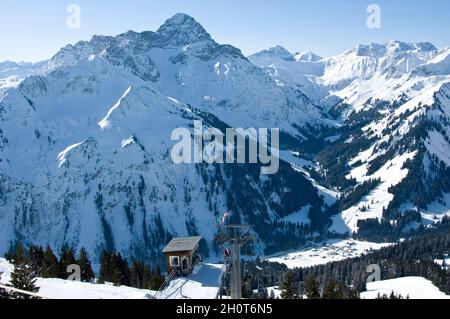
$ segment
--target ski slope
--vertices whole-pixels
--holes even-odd
[[[361,294],[361,299],[376,299],[378,295],[390,295],[393,291],[396,295],[400,295],[404,298],[417,299],[450,299],[450,297],[438,289],[432,282],[421,277],[406,277],[390,280],[380,281],[367,284],[367,291],[362,293]]]
[[[223,265],[209,264],[202,263],[196,267],[192,275],[175,279],[170,283],[169,287],[156,297],[158,299],[215,299],[218,293],[222,276],[224,273],[224,269]]]

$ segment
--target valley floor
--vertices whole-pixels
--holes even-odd
[[[386,243],[381,244],[354,240],[349,240],[330,240],[323,246],[311,247],[306,249],[269,258],[266,260],[273,262],[284,264],[290,269],[297,268],[303,268],[325,264],[331,262],[340,261],[345,259],[358,257],[371,251],[380,249],[393,244]]]

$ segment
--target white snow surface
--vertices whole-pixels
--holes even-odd
[[[273,257],[270,257],[266,260],[273,262],[284,264],[290,269],[299,268],[304,268],[326,264],[330,262],[340,261],[346,259],[358,257],[374,250],[378,250],[384,247],[392,245],[388,243],[383,244],[352,240],[329,240],[325,246],[317,246],[313,248],[311,247],[299,251]]]
[[[377,218],[381,221],[383,210],[386,206],[387,208],[394,195],[388,192],[389,188],[398,184],[407,176],[408,170],[402,168],[405,161],[414,157],[415,152],[404,154],[395,158],[387,163],[373,175],[367,175],[367,163],[354,169],[347,178],[355,178],[360,183],[372,179],[381,179],[381,184],[372,190],[370,194],[362,198],[358,204],[344,211],[340,215],[332,217],[334,222],[330,230],[339,233],[343,233],[348,232],[352,233],[358,230],[357,224],[359,220],[363,220]],[[367,210],[363,212],[362,207],[365,207]]]
[[[57,279],[50,279],[38,278],[36,284],[40,289],[38,293],[44,297],[52,299],[151,299],[156,295],[161,299],[215,299],[217,295],[220,283],[224,270],[223,265],[215,264],[201,263],[196,268],[193,274],[187,277],[175,278],[165,290],[160,295],[154,291],[134,288],[123,286],[118,287],[111,284],[98,284],[79,282]],[[4,274],[0,279],[0,283],[5,284],[9,283],[11,274],[14,270],[14,266],[3,258],[0,258],[0,272]]]
[[[393,291],[396,295],[400,295],[404,298],[417,299],[450,299],[450,297],[441,291],[430,281],[421,277],[405,277],[394,279],[375,282],[367,284],[367,291],[360,294],[361,299],[376,299],[380,295],[386,294],[388,297]]]
[[[148,290],[139,289],[123,286],[118,287],[111,284],[96,284],[72,281],[57,279],[51,279],[37,278],[36,285],[40,288],[38,294],[49,299],[150,299],[156,292]],[[0,270],[3,274],[0,279],[0,283],[5,284],[9,283],[11,273],[13,272],[14,266],[3,258],[0,258]]]
[[[448,255],[444,258],[446,259],[437,259],[436,258],[435,263],[441,266],[445,270],[450,270],[450,257],[448,257]]]
[[[45,62],[32,63],[20,62],[4,61],[6,62],[0,62],[0,101],[4,93],[9,89],[17,87],[26,77],[32,75],[41,73],[41,69]]]
[[[225,269],[223,265],[214,264],[200,263],[195,269],[193,274],[184,278],[175,278],[170,284],[162,293],[158,295],[157,299],[215,299],[218,293],[221,280]]]

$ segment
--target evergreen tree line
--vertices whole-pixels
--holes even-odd
[[[357,186],[349,192],[344,195],[340,202],[340,206],[341,212],[359,203],[361,199],[365,196],[369,195],[371,191],[377,187],[381,183],[381,179],[371,179]]]
[[[300,282],[296,281],[295,274],[293,271],[288,271],[281,286],[281,299],[301,299],[305,298],[310,299],[358,299],[359,295],[357,291],[336,280],[332,279],[326,282],[321,286],[320,282],[313,276],[308,277],[304,282]]]
[[[360,257],[303,269],[294,269],[293,275],[296,282],[301,282],[310,277],[316,278],[322,287],[330,282],[335,281],[352,288],[359,292],[365,291],[368,276],[367,267],[374,264],[379,265],[381,269],[381,274],[382,280],[394,279],[402,277],[415,276],[423,277],[429,280],[442,291],[447,294],[450,294],[450,271],[437,264],[434,260],[443,258],[450,253],[450,233],[447,228],[450,224],[450,219],[446,219],[434,229],[425,231],[419,233],[411,239],[393,246],[382,249]]]
[[[384,212],[382,220],[374,219],[362,220],[358,221],[358,233],[354,233],[353,236],[356,239],[378,242],[397,242],[400,238],[411,237],[417,237],[423,235],[427,235],[430,231],[443,233],[450,232],[450,218],[446,216],[438,223],[434,227],[430,229],[426,227],[421,223],[417,229],[408,227],[412,224],[422,222],[421,214],[417,211],[409,211],[404,213],[400,213],[395,211],[391,211],[390,215],[396,222],[392,223],[390,217],[386,217],[386,212]]]
[[[313,234],[319,233],[323,235],[323,231],[331,221],[328,214],[322,210],[324,199],[320,197],[315,189],[302,173],[292,170],[291,166],[284,162],[280,162],[279,172],[262,183],[260,173],[261,164],[249,165],[236,165],[230,167],[217,164],[211,165],[197,165],[196,168],[205,185],[212,185],[204,190],[209,209],[219,218],[223,213],[215,200],[221,194],[226,194],[226,205],[229,211],[232,211],[235,224],[241,222],[252,225],[254,230],[266,245],[267,249],[264,253],[269,254],[275,251],[300,248],[306,240],[312,240]],[[271,223],[273,211],[281,217],[285,217],[287,213],[300,210],[309,204],[312,205],[308,216],[312,222],[307,225],[299,225],[280,222]],[[286,189],[280,195],[279,199],[273,199],[273,189]],[[293,190],[302,189],[301,197]],[[190,202],[189,198],[185,200],[187,206]],[[232,189],[229,185],[234,185]]]
[[[243,271],[242,276],[243,280],[242,287],[242,293],[244,298],[257,299],[275,299],[274,290],[265,288],[278,286],[281,291],[281,299],[287,299],[357,299],[359,295],[356,289],[347,285],[341,281],[331,279],[320,283],[314,276],[304,277],[299,277],[297,272],[288,269],[286,265],[283,264],[261,261],[258,257],[256,261],[246,261],[243,265]]]
[[[423,277],[429,280],[446,294],[450,294],[450,267],[444,270],[443,265],[435,264],[435,259],[444,259],[444,256],[450,254],[450,218],[445,218],[431,229],[422,227],[414,233],[410,239],[398,244],[375,251],[363,256],[308,268],[289,270],[286,265],[272,262],[257,260],[253,262],[248,261],[243,264],[243,295],[248,298],[257,298],[262,299],[274,297],[264,288],[278,286],[282,291],[282,297],[288,299],[305,297],[311,299],[351,299],[359,297],[359,293],[365,291],[368,277],[367,266],[375,264],[381,267],[381,279],[385,280],[411,276]],[[403,299],[409,297],[392,294],[379,296],[380,299]]]
[[[47,246],[45,249],[39,246],[31,245],[27,250],[20,242],[6,254],[5,258],[15,265],[15,272],[22,273],[23,277],[28,272],[31,277],[52,278],[67,279],[72,273],[67,272],[69,265],[78,265],[81,271],[80,276],[81,281],[86,282],[97,282],[95,273],[93,270],[90,258],[85,248],[81,248],[77,256],[72,249],[65,246],[60,249],[59,258],[55,255],[51,247]],[[101,255],[98,283],[103,283],[108,282],[118,286],[122,285],[142,289],[158,290],[164,281],[164,278],[159,267],[153,268],[140,261],[132,261],[130,266],[127,260],[122,257],[120,253],[111,253],[104,251]],[[15,288],[23,289],[18,287],[12,282]],[[27,289],[23,290],[32,291]]]
[[[386,212],[383,213],[383,217],[381,221],[377,218],[364,220],[359,220],[357,224],[359,232],[352,234],[355,239],[377,242],[393,242],[397,241],[401,238],[408,237],[423,231],[424,227],[420,226],[418,229],[410,228],[409,226],[415,223],[422,223],[422,215],[417,211],[409,211],[402,213],[391,211],[390,216],[392,217],[386,217]]]
[[[27,265],[37,277],[46,278],[53,278],[66,279],[72,274],[67,272],[68,265],[79,265],[81,272],[81,281],[87,282],[91,282],[95,280],[95,274],[92,267],[90,258],[85,248],[81,248],[78,255],[76,256],[73,250],[65,246],[62,247],[60,251],[60,258],[57,257],[50,246],[45,248],[35,245],[31,245],[27,250],[23,245],[19,243],[6,254],[5,258],[16,266],[19,265]]]
[[[164,282],[164,278],[159,267],[155,269],[152,268],[142,262],[136,261],[132,261],[131,268],[127,261],[122,257],[120,253],[111,253],[104,251],[101,256],[100,262],[99,283],[109,282],[119,286],[122,285],[143,289],[158,290]]]

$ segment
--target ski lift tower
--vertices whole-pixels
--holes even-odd
[[[230,277],[231,295],[231,299],[242,299],[242,291],[241,268],[241,247],[253,239],[253,237],[250,233],[250,229],[254,226],[248,225],[229,224],[225,224],[220,226],[218,235],[216,237],[216,242],[221,244],[230,243],[232,248],[231,250],[230,267]]]

